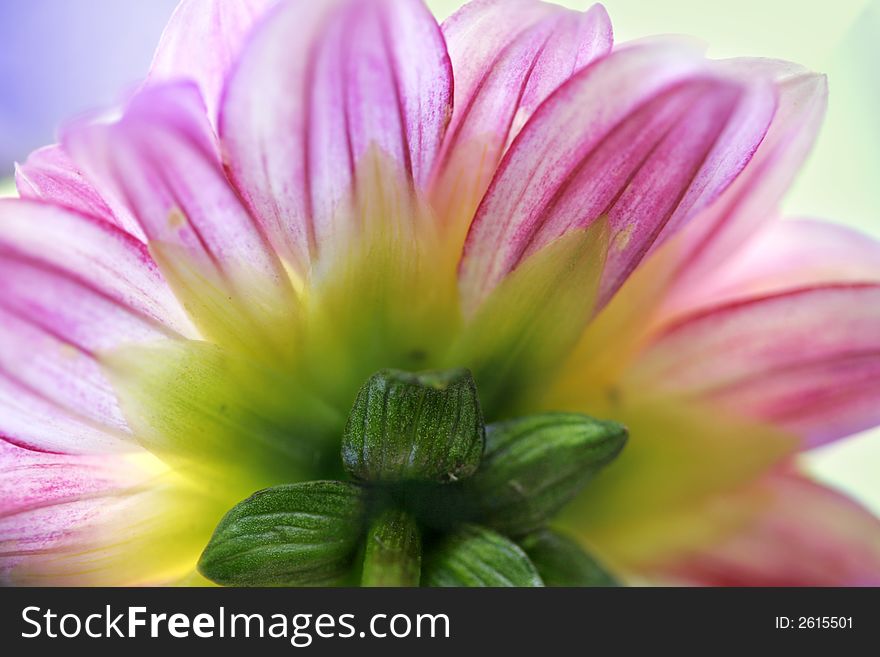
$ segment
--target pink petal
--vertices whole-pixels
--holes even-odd
[[[504,151],[545,98],[574,73],[611,51],[613,28],[602,5],[594,5],[588,12],[579,12],[532,0],[478,0],[467,4],[442,24],[455,78],[454,113],[444,144],[434,191],[435,206],[440,206],[439,214],[448,220],[452,210],[443,207],[456,203],[463,196],[479,201]]]
[[[352,195],[357,171],[365,155],[379,151],[390,167],[389,176],[403,176],[422,187],[429,175],[451,111],[452,73],[440,29],[420,0],[334,0],[326,2],[292,2],[282,6],[262,23],[244,51],[239,65],[231,78],[221,110],[220,131],[230,174],[243,196],[261,222],[279,253],[302,271],[307,271],[310,260],[347,225],[346,206]]]
[[[773,77],[779,89],[779,106],[770,129],[755,155],[735,182],[716,203],[706,210],[683,236],[681,250],[682,270],[678,276],[677,285],[686,286],[707,276],[727,257],[748,240],[763,223],[775,216],[776,208],[812,147],[824,116],[827,103],[827,80],[796,65],[775,60],[745,59],[724,62],[729,69],[739,75]]]
[[[78,169],[60,145],[51,145],[33,152],[24,164],[16,166],[15,175],[17,189],[21,198],[44,200],[60,206],[70,208],[84,214],[95,216],[117,225],[143,240],[143,232],[128,212],[123,212],[118,215],[112,211],[99,191]]]
[[[194,502],[199,496],[193,493],[169,498],[170,489],[151,469],[126,456],[73,456],[30,451],[0,440],[0,583],[8,585],[120,585],[157,584],[182,575],[192,568],[198,553],[190,534],[198,532],[205,541],[210,530],[195,511]],[[210,522],[215,520],[211,507],[202,507]]]
[[[665,300],[662,312],[668,316],[675,316],[703,307],[742,298],[761,296],[801,287],[832,283],[880,282],[880,242],[851,228],[818,220],[772,220],[740,249],[736,251],[723,263],[703,277],[687,286],[679,286],[671,296]]]
[[[48,398],[43,392],[30,389],[19,380],[15,379],[4,369],[0,374],[0,438],[29,449],[42,450],[50,452],[96,454],[125,451],[131,449],[134,444],[132,439],[108,424],[95,422]]]
[[[42,203],[12,199],[0,201],[0,277],[5,282],[0,295],[0,409],[0,433],[19,443],[56,451],[89,452],[131,448],[129,432],[113,393],[96,359],[99,352],[131,343],[196,334],[141,242],[120,229],[101,220]]]
[[[187,336],[196,335],[180,304],[163,278],[145,246],[123,230],[100,219],[36,201],[5,199],[0,201],[0,254],[6,259],[17,259],[42,268],[46,276],[54,275],[63,284],[75,284],[90,290],[90,294],[111,300],[147,324],[162,325],[168,330]],[[83,331],[82,338],[96,338],[100,332]],[[12,293],[16,281],[7,279],[10,285],[3,290]],[[77,312],[73,309],[59,308],[57,312]]]
[[[0,440],[0,561],[0,582],[7,584],[23,583],[23,570],[39,571],[40,563],[50,561],[52,557],[86,542],[83,530],[92,530],[108,516],[107,511],[129,483],[131,467],[124,467],[125,461],[117,457],[76,456],[42,453],[22,449]]]
[[[852,284],[828,284],[731,302],[693,314],[666,328],[643,352],[629,374],[628,387],[642,395],[651,393],[698,398],[747,417],[769,421],[803,438],[809,447],[875,426],[880,420],[880,284]]]
[[[711,203],[741,171],[764,136],[777,105],[773,84],[757,75],[750,82],[684,47],[667,44],[643,44],[624,48],[572,77],[541,106],[512,145],[473,220],[460,269],[460,285],[470,308],[525,258],[569,230],[588,225],[601,216],[608,216],[612,232],[612,241],[599,301],[606,301],[652,247]]]
[[[293,292],[287,276],[260,229],[225,178],[197,89],[188,82],[147,88],[134,99],[119,122],[112,124],[83,123],[71,127],[64,136],[65,147],[89,174],[113,192],[113,200],[137,218],[152,248],[162,254],[163,266],[179,294],[185,297],[191,313],[212,289],[217,299],[226,299],[225,307],[210,306],[214,319],[218,313],[239,314],[243,309],[229,307],[240,301],[260,310],[287,306]]]
[[[759,513],[732,535],[710,547],[682,554],[680,559],[664,567],[666,573],[687,583],[717,586],[880,586],[880,521],[867,510],[847,497],[792,472],[773,474],[721,504],[719,510],[743,506]]]
[[[275,0],[183,0],[177,7],[164,30],[152,63],[148,79],[148,84],[153,84],[182,79],[194,80],[198,85],[205,102],[211,123],[216,122],[223,86],[238,57],[249,33],[258,20],[274,4]]]

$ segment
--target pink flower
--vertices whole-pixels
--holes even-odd
[[[625,422],[632,436],[626,451],[558,521],[624,575],[694,584],[880,584],[880,524],[868,511],[797,472],[798,453],[880,423],[880,245],[843,227],[777,217],[778,203],[810,148],[825,110],[826,80],[793,64],[767,60],[708,61],[690,44],[660,39],[612,47],[611,25],[601,5],[581,14],[530,0],[475,0],[439,27],[418,0],[229,3],[184,0],[163,35],[150,79],[114,124],[88,120],[66,127],[60,144],[35,152],[17,173],[20,198],[0,201],[0,427],[1,441],[0,572],[6,582],[34,584],[133,584],[187,580],[221,513],[257,488],[333,472],[343,422],[358,386],[375,369],[467,366],[475,372],[488,420],[539,410],[574,410]]]

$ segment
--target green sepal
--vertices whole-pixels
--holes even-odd
[[[468,370],[450,370],[415,374],[396,370],[383,370],[373,375],[360,389],[345,428],[342,445],[342,459],[347,470],[356,479],[375,483],[382,482],[421,481],[448,482],[463,479],[477,470],[484,447],[485,432],[474,380]]]
[[[372,520],[367,535],[361,583],[363,587],[418,587],[420,579],[422,548],[420,531],[414,518],[405,511],[391,508],[386,510]]]
[[[546,586],[551,587],[611,587],[620,585],[617,579],[601,564],[571,539],[555,531],[546,529],[526,536],[519,543],[538,571]]]
[[[218,584],[233,586],[325,586],[341,582],[348,572],[352,558],[363,533],[362,521],[366,507],[365,494],[362,488],[354,484],[335,481],[314,481],[303,483],[278,486],[260,491],[233,507],[220,522],[198,563],[198,569],[207,578]]]
[[[511,536],[523,535],[544,526],[562,506],[574,498],[595,474],[621,451],[627,439],[627,430],[619,423],[597,420],[584,415],[568,413],[543,413],[487,426],[486,449],[479,471],[462,486],[463,497],[469,509],[468,513],[479,522]]]
[[[537,570],[520,547],[505,537],[489,529],[473,525],[466,525],[445,538],[429,552],[423,565],[422,585],[430,587],[542,587],[543,583]]]

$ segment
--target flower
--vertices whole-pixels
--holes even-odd
[[[797,454],[880,422],[880,245],[847,229],[814,221],[777,219],[777,205],[811,146],[825,109],[826,80],[793,64],[767,60],[708,61],[692,44],[663,38],[613,47],[610,21],[601,5],[581,14],[530,0],[475,0],[439,26],[418,0],[228,3],[183,1],[163,35],[152,76],[115,123],[82,120],[65,128],[60,144],[33,154],[17,173],[21,199],[0,201],[0,249],[3,274],[0,381],[3,481],[0,572],[11,583],[122,584],[199,581],[192,568],[224,510],[260,487],[340,475],[339,440],[358,386],[376,370],[469,367],[474,373],[487,422],[542,411],[572,411],[623,422],[631,433],[628,447],[558,519],[557,523],[626,577],[692,583],[841,585],[880,583],[880,523],[862,507],[797,471]]]

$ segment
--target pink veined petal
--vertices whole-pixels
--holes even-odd
[[[745,76],[768,76],[774,79],[779,90],[779,106],[770,129],[755,155],[743,172],[717,202],[705,210],[682,236],[681,269],[677,276],[676,285],[686,286],[705,277],[749,239],[762,224],[775,216],[777,206],[812,147],[825,114],[827,103],[827,79],[789,62],[759,59],[742,59],[723,62],[733,74]]]
[[[65,147],[84,169],[113,192],[114,199],[137,218],[152,248],[158,248],[163,254],[169,267],[196,270],[222,289],[228,298],[280,305],[292,293],[288,277],[260,229],[229,184],[222,170],[213,138],[198,91],[190,82],[148,87],[135,97],[120,120],[112,124],[87,123],[71,126],[64,136]]]
[[[144,453],[137,457],[115,455],[83,456],[37,452],[20,448],[0,439],[0,585],[126,585],[161,584],[181,576],[192,569],[200,547],[211,530],[207,523],[216,522],[215,510],[194,492],[176,490],[158,475],[157,467]],[[206,523],[199,516],[207,516]]]
[[[648,395],[652,393],[696,398],[741,415],[771,422],[803,438],[807,448],[872,427],[880,421],[880,283],[822,285],[740,300],[704,310],[678,320],[659,334],[633,364],[625,384],[635,394]]]
[[[44,200],[113,222],[115,218],[107,205],[98,193],[85,179],[59,145],[50,145],[32,152],[25,163],[15,167],[15,178],[17,190],[22,198]]]
[[[198,85],[205,102],[211,123],[216,123],[222,90],[229,72],[236,61],[251,29],[277,0],[183,0],[177,7],[165,28],[156,51],[148,78],[148,85],[186,78],[194,80]]]
[[[52,555],[83,540],[82,531],[99,522],[116,497],[130,482],[132,471],[121,458],[106,456],[76,456],[29,451],[0,440],[0,547],[0,583],[11,584],[16,582],[16,570],[38,567],[39,561],[51,559]]]
[[[460,266],[460,284],[467,308],[472,309],[497,283],[529,255],[573,228],[585,227],[603,215],[609,218],[612,239],[600,292],[600,305],[609,298],[653,246],[683,225],[720,195],[748,162],[766,132],[776,108],[776,94],[772,83],[757,76],[751,81],[726,73],[725,68],[678,44],[637,44],[616,52],[572,77],[550,96],[529,121],[507,153],[473,221]]]
[[[403,176],[420,188],[427,181],[451,112],[452,74],[442,35],[435,21],[420,0],[333,0],[326,2],[293,2],[282,5],[256,29],[226,87],[219,124],[224,154],[233,181],[266,230],[279,253],[303,273],[324,245],[347,226],[347,204],[356,191],[358,167],[366,154],[378,151],[392,170],[385,175]]]
[[[0,298],[0,434],[18,443],[41,449],[81,453],[131,449],[131,436],[113,392],[96,359],[98,352],[131,343],[196,335],[141,242],[124,231],[101,220],[44,203],[11,199],[0,202],[0,278],[4,282]]]
[[[88,498],[132,484],[135,472],[132,467],[123,467],[127,462],[125,458],[115,455],[77,455],[50,453],[25,449],[0,439],[0,470],[4,475],[0,480],[0,519],[6,520],[16,514],[48,507],[63,501]]]
[[[15,173],[16,186],[21,198],[43,200],[103,219],[120,227],[143,240],[143,232],[128,212],[113,213],[101,193],[79,170],[60,145],[56,144],[39,149],[30,154],[26,162],[16,166]]]
[[[0,371],[0,438],[28,449],[41,450],[49,452],[99,454],[131,450],[134,442],[109,425],[95,422],[54,402],[39,391],[30,389],[4,371]]]
[[[664,567],[667,574],[687,583],[714,586],[880,586],[880,521],[865,508],[845,496],[793,472],[780,472],[769,476],[721,504],[731,507],[749,505],[757,513],[731,536],[710,547],[681,555],[681,559]]]
[[[699,280],[693,280],[689,286],[679,286],[664,302],[662,313],[666,316],[673,317],[699,308],[743,298],[766,295],[790,289],[829,283],[868,282],[880,282],[880,242],[854,229],[829,222],[810,219],[772,220],[728,259]]]
[[[461,196],[463,185],[469,186],[466,193],[479,199],[504,151],[539,105],[562,83],[577,71],[610,52],[613,39],[611,23],[602,5],[595,5],[586,12],[573,11],[534,0],[476,0],[465,5],[442,25],[455,78],[454,111],[438,165],[439,185],[437,196]],[[434,205],[444,203],[440,197]]]
[[[145,245],[123,230],[100,219],[37,201],[2,198],[0,202],[0,254],[42,267],[46,274],[56,274],[59,280],[78,284],[95,295],[116,303],[146,324],[165,326],[163,330],[189,337],[196,337],[197,333],[149,253]],[[83,331],[81,336],[101,340],[101,331]],[[77,312],[59,308],[58,312]],[[9,298],[7,294],[0,294],[0,298]],[[14,287],[3,287],[4,292]],[[104,335],[113,335],[108,329]]]

